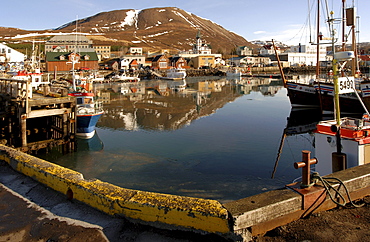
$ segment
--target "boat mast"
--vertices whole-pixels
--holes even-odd
[[[317,51],[316,68],[316,79],[319,79],[320,69],[320,64],[319,60],[320,52],[320,41],[321,37],[320,30],[320,0],[318,0],[317,3],[317,36],[316,34],[317,42]]]
[[[283,81],[283,85],[286,89],[287,85],[287,81],[285,77],[285,75],[282,68],[279,56],[277,52],[277,48],[276,47],[273,39],[272,38],[272,43],[274,50],[277,60],[279,69],[281,76],[281,77]]]
[[[320,0],[318,0],[317,3],[317,32],[316,37],[317,51],[316,56],[317,54],[316,65],[316,78],[318,86],[318,91],[320,107],[321,113],[323,113],[323,106],[322,102],[321,89],[319,77],[320,71],[320,41],[322,37],[322,36],[320,33]]]
[[[352,75],[356,77],[357,77],[357,53],[356,36],[356,23],[355,25],[356,19],[356,14],[355,7],[353,7],[347,10],[347,11],[351,12],[351,19],[350,23],[352,23],[351,31],[352,37],[352,49],[354,52],[355,58],[352,59]]]
[[[75,63],[78,63],[77,50],[78,41],[77,37],[78,31],[78,25],[77,27],[78,21],[78,15],[76,18],[76,27],[75,46],[74,50],[72,54],[72,60],[71,58],[72,66],[72,75],[73,91],[75,91],[77,90],[76,85],[75,68]]]
[[[345,8],[345,4],[346,0],[342,0],[342,51],[345,51],[346,49],[346,38],[345,33],[346,19]]]

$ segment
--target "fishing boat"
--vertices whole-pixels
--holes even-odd
[[[23,71],[19,71],[13,74],[12,79],[23,80],[30,80],[31,82],[31,86],[36,89],[40,86],[42,85],[46,85],[50,84],[50,81],[48,80],[43,80],[43,73],[42,73],[39,71],[31,72]]]
[[[76,99],[76,108],[77,130],[76,135],[82,138],[88,139],[93,137],[95,133],[95,127],[99,119],[104,112],[102,106],[100,102],[95,102],[94,97],[94,93],[86,92],[72,92],[67,95],[77,98]]]
[[[45,85],[49,85],[50,83],[49,76],[46,78],[44,78],[44,73],[42,73],[40,67],[41,65],[39,59],[38,61],[36,57],[37,55],[37,51],[35,47],[35,42],[33,42],[33,46],[32,51],[31,60],[29,64],[23,66],[24,68],[23,70],[19,70],[15,72],[11,73],[12,79],[31,81],[31,88],[34,89],[38,89],[40,86]]]
[[[233,68],[229,69],[226,71],[226,76],[229,77],[241,77],[242,75],[242,74],[239,69]]]
[[[187,74],[185,69],[181,68],[169,68],[166,73],[166,77],[164,77],[164,79],[168,79],[175,80],[185,79]]]
[[[95,127],[97,122],[104,112],[102,108],[102,102],[95,102],[95,94],[91,90],[93,83],[92,79],[84,78],[79,75],[75,72],[75,64],[78,63],[78,56],[76,53],[72,53],[71,56],[72,71],[71,69],[72,77],[72,89],[68,95],[76,98],[76,114],[77,126],[76,136],[83,138],[88,139],[93,137],[95,133]]]
[[[333,120],[318,122],[315,133],[315,155],[318,162],[315,166],[315,171],[319,173],[321,176],[326,175],[349,168],[365,164],[370,162],[368,158],[370,154],[370,115],[367,109],[366,100],[367,102],[366,92],[363,92],[364,86],[369,85],[364,82],[357,84],[354,76],[348,77],[342,68],[348,60],[354,62],[355,56],[353,51],[344,51],[333,54],[333,82],[329,84],[333,85],[331,102],[332,102],[335,115]],[[358,104],[348,108],[357,109],[361,106],[366,113],[362,118],[356,118],[350,117],[341,118],[342,110],[347,107],[342,104],[349,104],[352,100],[352,105]],[[357,99],[356,103],[354,97],[350,99],[349,96],[343,96],[343,94],[351,94],[352,92]],[[338,77],[340,73],[344,73],[342,77]],[[327,99],[321,99],[323,102]],[[360,86],[359,91],[357,86]]]
[[[370,153],[370,120],[365,118],[359,119],[346,117],[340,119],[340,125],[337,126],[337,120],[322,121],[317,125],[315,133],[315,156],[319,161],[315,166],[315,171],[322,175],[327,175],[337,171],[361,165],[370,163],[369,157]],[[337,131],[337,127],[340,129],[340,138],[338,138]]]
[[[355,60],[356,56],[356,49],[348,51],[342,46],[342,51],[333,54],[332,58],[338,61],[343,61],[338,74],[342,75],[338,78],[339,87],[347,89],[339,94],[341,113],[364,113],[370,106],[370,83],[358,77],[357,72],[358,67]],[[299,107],[320,108],[324,112],[334,112],[334,84],[332,72],[329,72],[323,79],[319,72],[320,67],[319,57],[317,57],[316,69],[316,77],[306,82],[296,81],[287,81],[284,79],[290,101],[292,107]],[[352,72],[349,77],[343,67],[345,66],[348,61],[352,63]],[[348,17],[354,15],[354,8],[348,8],[346,10]],[[347,26],[352,27],[352,36],[354,39],[354,23],[351,24],[351,21],[347,21]],[[318,34],[316,46],[320,45],[321,36]],[[334,49],[334,43],[335,37],[331,36],[332,49]],[[335,20],[333,16],[331,16],[328,22],[332,24]],[[319,55],[319,47],[317,49],[317,56]],[[355,42],[353,41],[351,46],[355,46]],[[328,26],[332,29],[334,26]],[[318,2],[318,10],[319,8],[319,0]]]
[[[120,71],[120,72],[112,76],[111,79],[112,81],[129,82],[139,82],[140,80],[141,79],[137,76],[139,75],[132,75],[130,74],[126,71]]]

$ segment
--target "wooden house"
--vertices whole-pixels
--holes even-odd
[[[180,57],[171,57],[170,59],[169,57],[170,65],[171,67],[180,68],[189,68],[187,64],[187,62],[184,58]]]
[[[152,61],[152,69],[168,69],[170,67],[169,62],[169,58],[165,55],[158,55],[154,57]]]
[[[82,52],[78,53],[70,52],[46,52],[46,72],[59,71],[70,71],[72,68],[72,60],[78,61],[77,62],[74,67],[75,71],[82,68],[88,68],[94,70],[98,70],[99,68],[98,61],[98,57],[96,52]]]

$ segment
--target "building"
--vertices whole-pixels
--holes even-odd
[[[46,52],[46,72],[59,71],[68,71],[72,70],[72,60],[78,61],[75,64],[74,69],[76,70],[84,68],[95,70],[99,69],[98,61],[98,57],[96,52],[81,52],[77,53],[71,52]]]
[[[216,58],[218,66],[222,61],[222,54],[212,54],[211,51],[211,46],[204,41],[201,37],[200,30],[198,30],[196,37],[196,42],[194,45],[192,50],[179,52],[177,56],[191,61],[188,61],[188,65],[191,67],[195,68],[199,68],[203,66],[210,66],[214,67],[216,64],[216,60],[215,62]]]
[[[93,42],[86,37],[86,36],[79,34],[72,34],[70,35],[57,35],[53,37],[48,41],[45,44],[45,52],[91,52],[95,51],[93,47]]]
[[[152,61],[152,69],[168,69],[169,67],[169,58],[165,55],[158,55],[154,57]]]
[[[170,64],[171,67],[180,68],[188,68],[187,62],[184,58],[180,57],[171,57],[169,58]]]
[[[109,59],[111,56],[111,46],[109,45],[93,45],[93,47],[98,56],[99,60],[100,61],[104,59]]]
[[[196,36],[196,43],[193,47],[193,54],[196,54],[207,55],[211,54],[211,49],[210,45],[205,42],[202,38],[200,31],[199,29]]]
[[[134,55],[143,55],[143,49],[140,47],[130,47],[129,50],[129,54]]]
[[[146,58],[144,55],[123,55],[120,59],[120,69],[128,69],[133,68],[137,69],[143,66],[145,66]]]
[[[226,61],[220,57],[218,56],[219,57],[215,57],[215,66],[224,66],[226,63]]]
[[[241,67],[252,66],[256,66],[260,67],[267,66],[271,64],[271,60],[269,57],[259,56],[244,56],[246,57],[240,56],[242,57],[233,57],[229,59],[228,60],[229,65],[234,66]]]
[[[247,46],[238,46],[236,50],[236,54],[240,56],[251,56],[252,54],[252,52],[253,50]]]
[[[279,55],[281,61],[285,61],[289,63],[290,66],[300,66],[304,65],[309,66],[316,66],[317,62],[317,45],[303,45],[299,44],[298,46],[291,46],[290,49],[283,53]],[[330,61],[331,58],[327,55],[326,45],[319,45],[319,61],[321,62],[325,62]]]
[[[189,66],[193,68],[211,67],[215,67],[215,56],[213,55],[198,55],[198,56],[191,58],[191,60],[189,62]]]
[[[269,45],[265,45],[260,49],[259,53],[262,57],[263,56],[275,55],[275,51],[272,44],[267,44]],[[277,54],[280,54],[281,50],[280,47],[276,46],[276,50]]]
[[[364,67],[369,67],[370,65],[370,56],[368,55],[361,55],[357,56],[359,57],[359,66]]]
[[[0,44],[0,62],[17,63],[22,62],[26,59],[26,55],[22,53],[11,48],[4,44]]]

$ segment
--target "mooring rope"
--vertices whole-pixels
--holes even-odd
[[[358,208],[364,206],[365,204],[366,203],[360,204],[358,205],[353,202],[351,198],[348,190],[344,183],[339,179],[334,177],[325,177],[320,176],[318,172],[314,172],[311,177],[315,184],[316,182],[314,181],[320,180],[328,194],[329,194],[330,199],[336,204],[340,206],[345,207],[346,203],[345,197],[339,191],[342,185],[345,190],[346,194],[350,204],[354,207]],[[343,203],[338,202],[333,196],[330,191],[333,190],[336,195],[340,197],[343,201]],[[334,187],[335,184],[339,184],[338,189]],[[330,181],[333,180],[335,181]]]

